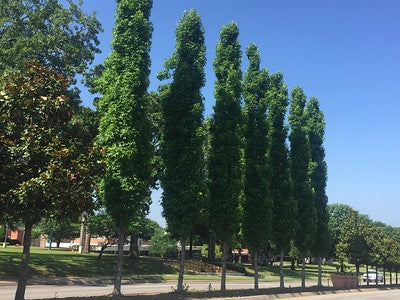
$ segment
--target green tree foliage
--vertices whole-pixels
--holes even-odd
[[[316,211],[313,199],[312,188],[310,184],[309,170],[311,159],[310,145],[308,140],[306,122],[304,111],[306,101],[306,97],[300,87],[295,87],[292,91],[289,119],[290,127],[290,133],[289,137],[290,143],[290,167],[294,198],[297,203],[297,215],[298,229],[295,238],[296,246],[302,255],[306,255],[311,249],[314,243],[314,239],[316,230]]]
[[[312,188],[310,184],[309,172],[311,161],[310,145],[308,140],[307,129],[307,123],[304,112],[306,101],[306,97],[300,87],[294,87],[291,96],[289,117],[290,131],[289,137],[290,145],[290,170],[293,187],[293,196],[297,204],[297,229],[295,237],[295,243],[300,255],[303,259],[302,278],[302,286],[305,287],[305,265],[304,258],[313,247],[317,227],[316,220],[317,222],[316,208],[314,202]]]
[[[271,169],[271,177],[270,190],[273,201],[273,218],[272,225],[273,233],[272,240],[277,254],[280,254],[280,287],[284,288],[283,259],[284,252],[290,251],[290,241],[294,238],[296,219],[296,203],[292,196],[292,187],[290,181],[288,155],[288,151],[286,143],[287,131],[284,122],[288,104],[288,94],[286,85],[283,82],[283,75],[280,73],[270,75],[269,83],[270,85],[267,96],[269,107],[267,115],[268,135],[268,143],[269,141],[268,151],[269,165]]]
[[[307,129],[311,155],[311,165],[310,172],[311,186],[313,190],[314,202],[316,210],[317,227],[314,244],[312,248],[312,253],[321,259],[321,257],[328,254],[330,243],[330,233],[328,227],[329,215],[327,209],[326,182],[327,182],[327,165],[325,161],[325,150],[323,144],[325,132],[325,121],[324,116],[319,107],[319,103],[316,98],[312,97],[306,105],[305,113],[305,117],[307,121]],[[318,285],[321,285],[321,262],[319,261]]]
[[[130,258],[138,258],[139,256],[138,239],[140,238],[146,240],[150,240],[153,235],[158,228],[161,228],[158,223],[148,218],[144,214],[139,217],[130,224],[127,231],[129,235],[130,249]]]
[[[0,75],[8,70],[23,69],[25,61],[36,61],[59,73],[73,78],[76,73],[83,73],[89,63],[93,62],[94,54],[99,52],[97,35],[102,29],[94,13],[90,15],[84,13],[81,8],[82,1],[75,2],[68,0],[68,8],[57,0],[1,0],[0,7]]]
[[[37,237],[41,234],[48,237],[49,240],[51,234],[52,242],[57,242],[57,247],[60,247],[61,239],[73,239],[80,235],[79,234],[80,224],[78,223],[78,219],[74,220],[66,219],[61,219],[57,220],[51,219],[47,219],[43,218],[37,225],[33,227],[32,232],[33,237]]]
[[[161,154],[164,170],[161,180],[161,185],[163,189],[162,203],[164,216],[167,222],[169,230],[174,238],[179,239],[183,250],[197,222],[200,218],[200,208],[204,200],[205,180],[204,176],[203,133],[203,98],[200,91],[205,82],[204,68],[206,61],[205,55],[204,30],[199,16],[195,10],[190,10],[183,15],[178,24],[176,31],[176,47],[172,57],[166,60],[165,65],[166,69],[157,76],[162,80],[172,77],[172,83],[160,87],[160,96],[162,100],[163,129],[161,147]],[[180,270],[178,281],[178,291],[182,291],[183,285],[184,252],[182,250]]]
[[[149,101],[147,90],[149,84],[150,62],[149,54],[152,31],[152,25],[149,20],[152,4],[152,0],[138,0],[134,1],[122,0],[117,2],[116,21],[113,32],[112,51],[104,64],[104,70],[95,83],[102,95],[98,103],[98,108],[101,116],[98,139],[98,144],[105,149],[106,173],[102,185],[102,198],[109,214],[112,216],[119,230],[118,245],[119,256],[113,294],[120,295],[122,272],[123,248],[125,231],[132,220],[145,209],[150,198],[152,145],[151,140],[151,125],[149,117]]]
[[[149,247],[149,254],[152,255],[164,257],[167,256],[176,256],[177,252],[177,241],[172,238],[170,234],[166,232],[161,228],[157,228],[154,233],[154,234],[151,239],[151,243]]]
[[[331,257],[335,255],[335,245],[338,243],[341,229],[341,227],[344,221],[350,214],[353,209],[349,206],[344,204],[335,203],[327,205],[327,209],[329,217],[328,226],[331,238],[330,248],[327,254]]]
[[[391,226],[379,221],[375,221],[374,223],[373,221],[373,225],[377,227],[381,227],[386,235],[387,235],[391,238],[399,242],[400,244],[400,227],[395,227]]]
[[[67,97],[68,80],[64,76],[59,75],[37,63],[27,63],[24,71],[9,75],[2,80],[3,84],[0,90],[0,162],[1,185],[0,190],[0,210],[6,214],[15,221],[22,220],[25,225],[25,232],[23,256],[20,276],[16,295],[16,299],[22,299],[25,292],[32,226],[40,220],[45,214],[57,219],[67,215],[72,218],[84,210],[91,211],[93,204],[94,178],[101,170],[101,166],[97,162],[99,158],[91,143],[87,144],[81,138],[86,135],[82,130],[82,124],[74,116],[72,100]]]
[[[209,178],[210,216],[209,223],[218,240],[222,241],[223,249],[222,275],[221,282],[221,291],[226,289],[225,279],[226,275],[227,246],[239,231],[240,218],[239,209],[239,199],[241,191],[241,139],[240,132],[242,123],[241,100],[241,81],[242,73],[240,68],[241,62],[241,54],[240,45],[238,40],[239,30],[236,23],[233,22],[221,28],[219,41],[216,50],[216,57],[213,64],[216,77],[215,88],[215,95],[216,101],[210,131],[210,150],[208,166]]]
[[[245,104],[244,110],[245,128],[244,132],[245,144],[244,200],[243,209],[244,210],[243,227],[244,238],[250,250],[254,253],[255,273],[255,289],[258,289],[258,253],[264,249],[271,236],[272,201],[269,190],[270,174],[266,156],[268,145],[267,135],[268,135],[266,119],[267,101],[266,97],[268,86],[268,72],[264,69],[260,71],[260,58],[256,45],[252,44],[247,48],[246,53],[250,64],[244,78],[243,89],[243,93]]]
[[[325,121],[324,116],[319,107],[319,103],[316,98],[312,97],[306,105],[305,116],[308,123],[307,128],[311,154],[311,162],[310,175],[312,190],[313,188],[314,199],[317,215],[317,228],[313,250],[313,254],[320,256],[326,255],[327,253],[330,242],[330,238],[328,226],[329,215],[327,209],[326,183],[327,181],[327,165],[325,161],[325,150],[323,145],[324,137]]]
[[[358,274],[360,264],[364,264],[370,262],[369,257],[371,250],[370,245],[368,241],[368,236],[370,236],[370,232],[372,229],[369,221],[367,217],[359,214],[357,211],[352,210],[346,219],[345,219],[340,228],[340,233],[338,242],[336,245],[336,256],[342,261],[345,257],[348,262],[356,265],[356,270]],[[377,240],[373,241],[377,243]]]

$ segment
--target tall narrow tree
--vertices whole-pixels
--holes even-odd
[[[327,208],[326,181],[327,183],[327,165],[325,161],[325,150],[323,145],[325,132],[325,121],[323,113],[320,109],[318,100],[316,98],[312,97],[306,105],[305,114],[307,125],[308,137],[310,145],[311,155],[311,164],[310,175],[314,198],[314,203],[316,208],[317,218],[317,227],[314,245],[312,252],[318,259],[318,286],[322,286],[321,258],[328,253],[331,240],[328,227],[329,216]]]
[[[243,89],[243,94],[245,103],[244,112],[245,128],[244,132],[245,144],[244,197],[243,211],[244,209],[243,230],[244,236],[246,243],[253,254],[255,274],[254,279],[254,288],[258,290],[258,257],[259,253],[266,245],[271,236],[272,201],[269,190],[270,178],[270,172],[267,160],[267,148],[268,148],[266,115],[267,103],[266,97],[268,86],[268,72],[264,69],[260,71],[260,58],[256,45],[252,44],[245,50],[250,63],[244,78]]]
[[[306,101],[306,97],[300,87],[294,87],[291,96],[289,120],[290,128],[290,133],[289,137],[290,143],[290,171],[293,188],[293,194],[294,198],[297,203],[297,219],[298,225],[295,237],[295,244],[302,260],[302,287],[305,287],[305,256],[309,254],[313,247],[316,230],[316,211],[313,199],[313,194],[310,182],[309,171],[311,160],[310,147],[307,134],[307,125],[304,112]]]
[[[238,40],[239,30],[236,23],[233,22],[221,28],[220,37],[216,50],[216,57],[213,64],[216,76],[215,89],[216,102],[214,109],[210,131],[211,135],[209,161],[209,176],[210,218],[209,223],[218,240],[222,242],[223,250],[222,267],[221,290],[226,290],[226,266],[228,245],[232,240],[239,229],[240,218],[239,209],[239,199],[241,191],[241,143],[240,130],[242,121],[241,106],[241,81],[242,73],[240,68],[241,60],[241,54],[240,45]]]
[[[288,151],[286,143],[287,131],[285,124],[285,116],[287,111],[288,101],[288,94],[286,85],[283,82],[283,75],[280,73],[270,75],[268,94],[268,104],[269,108],[267,116],[268,134],[268,140],[269,144],[268,153],[269,164],[271,169],[271,177],[270,190],[273,201],[273,221],[272,225],[273,233],[272,239],[275,249],[280,256],[280,287],[284,289],[283,259],[284,254],[290,250],[290,245],[291,241],[294,237],[296,220],[296,203],[292,196],[292,188],[290,180],[288,156]]]
[[[120,295],[122,274],[124,237],[127,227],[146,205],[150,195],[152,146],[151,141],[151,126],[148,114],[148,103],[149,99],[147,92],[150,61],[149,51],[152,32],[152,25],[149,20],[152,4],[152,0],[117,0],[116,20],[112,45],[113,50],[104,63],[104,70],[97,82],[100,91],[103,95],[99,100],[98,108],[101,116],[98,139],[98,144],[106,149],[105,158],[107,169],[102,185],[102,196],[107,210],[114,220],[119,230],[118,241],[118,258],[113,295]]]
[[[162,203],[163,209],[163,214],[166,219],[169,230],[175,238],[179,239],[182,248],[177,290],[182,292],[186,242],[193,231],[200,214],[199,210],[204,192],[205,181],[204,177],[203,132],[203,98],[200,91],[205,82],[204,68],[206,61],[205,54],[204,31],[200,17],[194,9],[184,13],[178,24],[176,31],[176,48],[174,54],[165,63],[166,70],[159,74],[159,79],[166,79],[172,76],[172,82],[159,88],[162,103],[163,127],[161,146],[161,154],[164,170],[161,180],[161,185],[163,189]]]

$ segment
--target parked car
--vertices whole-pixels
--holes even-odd
[[[363,282],[366,282],[368,278],[369,283],[370,282],[376,282],[376,278],[378,282],[383,282],[383,274],[378,272],[377,277],[376,276],[376,272],[374,271],[369,271],[368,274],[366,273],[363,274]]]

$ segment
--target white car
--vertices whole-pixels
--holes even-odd
[[[370,282],[376,282],[376,272],[374,271],[368,271],[368,274],[366,273],[363,274],[363,282],[366,282],[368,278],[369,283]],[[378,272],[377,277],[377,281],[379,282],[383,282],[383,274]]]

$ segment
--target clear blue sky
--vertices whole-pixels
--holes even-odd
[[[159,83],[155,76],[162,69],[165,58],[171,56],[175,41],[174,33],[177,22],[184,10],[195,8],[201,16],[205,30],[208,63],[206,67],[207,82],[203,90],[207,115],[211,113],[214,102],[213,91],[214,77],[212,67],[216,44],[221,26],[231,21],[237,22],[240,29],[240,40],[243,51],[251,41],[259,46],[263,65],[271,72],[282,71],[288,87],[300,85],[308,96],[315,96],[319,99],[327,121],[325,147],[328,166],[328,191],[329,203],[339,202],[347,204],[376,220],[395,226],[400,226],[399,212],[400,208],[400,135],[399,131],[400,91],[400,1],[342,0],[321,1],[315,0],[154,0],[151,20],[154,26],[151,55],[152,62],[150,90],[156,90]],[[100,36],[102,54],[96,56],[96,63],[100,63],[109,54],[115,6],[115,1],[103,1],[85,0],[84,9],[89,12],[95,10],[105,30]],[[159,203],[160,191],[154,193],[150,216],[164,226]],[[82,97],[84,104],[91,105],[93,97],[83,89]],[[247,68],[247,60],[243,58],[243,67]]]

